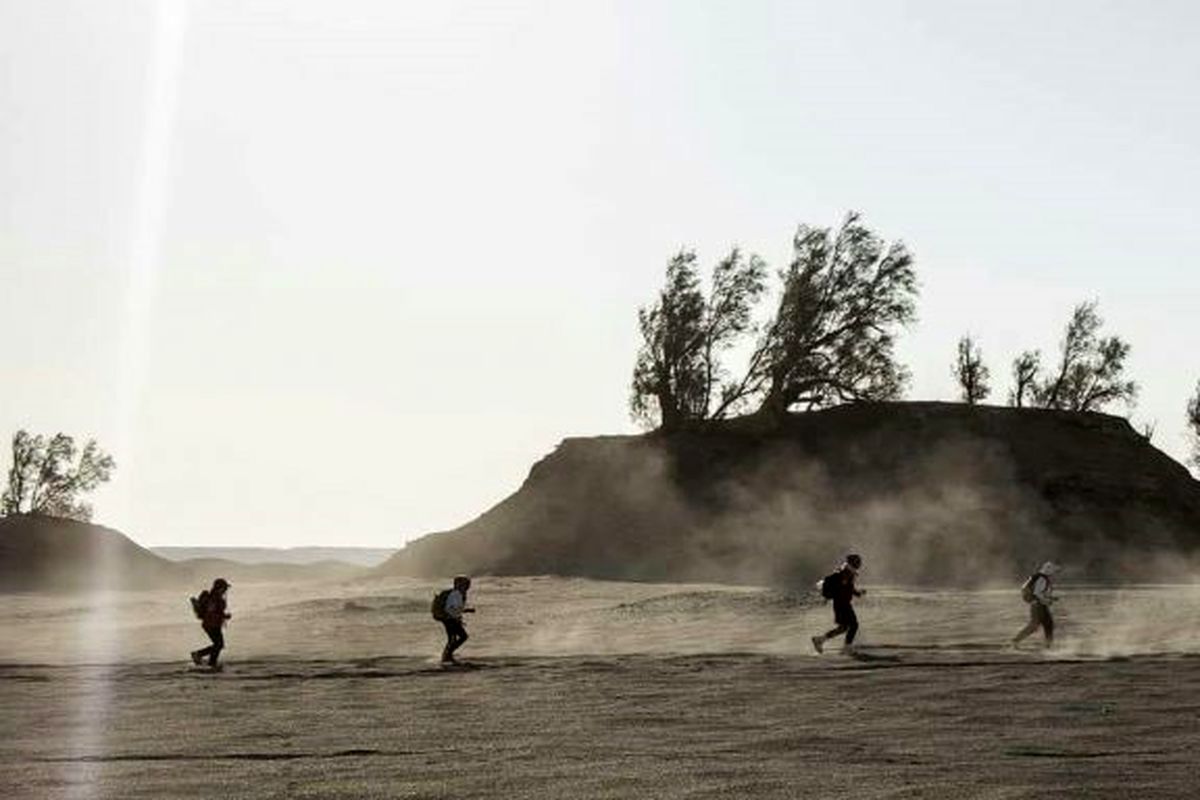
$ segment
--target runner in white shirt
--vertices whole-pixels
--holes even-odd
[[[1022,588],[1023,597],[1030,607],[1030,622],[1013,638],[1012,645],[1016,646],[1040,627],[1043,629],[1047,648],[1052,646],[1054,637],[1054,620],[1049,608],[1055,601],[1051,577],[1059,571],[1059,565],[1051,561],[1046,561],[1040,569],[1028,578]]]
[[[446,597],[444,605],[444,617],[442,621],[447,634],[447,642],[442,654],[441,663],[456,664],[454,654],[469,638],[464,626],[462,618],[464,613],[473,613],[474,609],[466,605],[468,591],[471,585],[470,577],[459,576],[454,579],[453,588]]]

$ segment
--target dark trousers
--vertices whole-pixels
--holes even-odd
[[[1017,635],[1014,639],[1014,644],[1021,641],[1036,631],[1040,626],[1043,630],[1047,645],[1052,644],[1054,636],[1054,620],[1048,607],[1040,602],[1035,601],[1030,604],[1030,621]]]
[[[210,639],[212,643],[209,647],[204,648],[196,652],[196,655],[202,659],[208,657],[208,663],[210,667],[216,666],[220,654],[224,647],[224,641],[222,629],[219,627],[214,627],[204,626],[203,629]]]
[[[856,636],[859,626],[855,612],[851,603],[834,600],[834,617],[836,626],[824,635],[826,639],[834,638],[844,633],[846,646],[852,644]]]
[[[461,620],[459,619],[447,618],[442,620],[447,634],[447,642],[443,651],[442,658],[443,661],[452,661],[454,652],[466,642],[469,637]]]

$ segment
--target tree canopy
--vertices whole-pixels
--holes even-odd
[[[981,350],[968,334],[960,339],[957,346],[957,355],[952,372],[960,387],[962,401],[975,406],[991,393],[990,382],[990,371],[983,362]]]
[[[1019,408],[1025,406],[1027,402],[1036,403],[1037,383],[1041,368],[1041,356],[1039,351],[1024,351],[1014,362],[1012,370],[1013,387],[1009,395],[1009,404]]]
[[[1059,359],[1053,373],[1043,377],[1040,355],[1037,351],[1026,351],[1014,362],[1013,369],[1015,387],[1009,398],[1013,405],[1022,406],[1027,402],[1038,407],[1082,412],[1101,411],[1116,401],[1131,405],[1137,397],[1137,384],[1125,376],[1125,363],[1131,349],[1128,343],[1116,336],[1101,338],[1099,332],[1103,324],[1095,302],[1085,302],[1076,306],[1067,325],[1061,342]]]
[[[765,394],[760,410],[775,417],[797,405],[810,409],[859,400],[892,400],[901,397],[909,375],[894,357],[896,330],[915,319],[916,281],[913,258],[901,242],[888,244],[862,224],[858,214],[850,212],[838,230],[801,225],[793,241],[794,260],[782,274],[779,306],[751,361],[750,375],[762,375]]]
[[[630,408],[635,418],[652,427],[656,423],[667,429],[675,429],[691,421],[721,417],[738,407],[738,392],[721,361],[722,354],[742,336],[753,329],[752,310],[765,288],[766,265],[756,256],[745,257],[736,247],[713,268],[708,295],[701,288],[694,251],[682,251],[668,262],[665,284],[653,306],[640,309],[638,316],[642,342],[634,368]]]
[[[772,424],[792,410],[810,410],[848,402],[897,400],[903,396],[910,375],[894,353],[899,332],[915,320],[918,289],[913,256],[902,242],[886,240],[868,228],[853,211],[836,227],[799,226],[793,238],[791,261],[770,280],[764,260],[735,248],[702,277],[695,251],[683,249],[667,262],[664,284],[653,303],[637,312],[641,342],[633,370],[630,405],[633,417],[647,427],[670,431],[749,412]],[[1077,304],[1066,326],[1055,362],[1046,364],[1040,350],[1024,350],[1013,363],[1009,404],[1082,412],[1102,411],[1117,403],[1133,406],[1139,386],[1125,374],[1131,345],[1117,335],[1102,335],[1103,323],[1095,301]],[[975,340],[968,334],[959,340],[952,372],[964,402],[977,405],[992,394],[992,375]],[[1188,406],[1194,429],[1197,399]]]
[[[20,429],[12,436],[11,447],[12,460],[5,491],[0,497],[0,514],[8,515],[25,513],[69,518],[87,521],[91,519],[92,507],[81,498],[109,479],[116,464],[111,456],[102,451],[95,440],[88,440],[80,450],[71,436],[60,433],[48,438],[40,435],[34,436]]]
[[[793,259],[778,275],[778,301],[773,315],[762,325],[754,325],[754,308],[766,292],[766,266],[761,259],[734,251],[714,268],[707,297],[701,289],[693,251],[683,251],[668,262],[665,284],[655,304],[638,312],[642,341],[634,369],[631,408],[635,419],[667,430],[745,410],[776,418],[795,406],[810,409],[848,401],[896,399],[901,395],[909,374],[894,358],[895,331],[915,318],[916,281],[912,256],[900,242],[889,244],[868,229],[853,212],[837,229],[801,225],[793,239]],[[757,336],[739,379],[733,379],[721,356],[744,340]]]
[[[1187,422],[1192,442],[1192,460],[1195,467],[1200,471],[1200,381],[1198,380],[1195,392],[1187,403]]]

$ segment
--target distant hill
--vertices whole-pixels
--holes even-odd
[[[140,546],[118,531],[98,525],[44,516],[17,515],[0,518],[0,592],[46,591],[51,592],[75,592],[105,589],[130,590],[172,588],[197,589],[207,585],[216,577],[224,577],[236,585],[240,582],[262,583],[313,580],[336,580],[356,577],[367,572],[364,566],[329,560],[300,563],[243,563],[217,558],[170,560]]]
[[[191,582],[199,586],[206,585],[216,577],[223,577],[235,584],[242,583],[266,583],[323,580],[343,580],[367,574],[368,567],[333,560],[302,563],[247,563],[218,558],[197,558],[177,562],[191,577]]]
[[[149,548],[156,554],[174,561],[198,559],[219,559],[242,564],[302,565],[324,562],[340,562],[345,564],[369,567],[381,564],[396,552],[394,548],[330,547],[261,548],[257,547],[191,547],[166,546]]]
[[[849,547],[863,552],[871,580],[935,584],[973,584],[1013,578],[1050,556],[1063,561],[1076,579],[1161,580],[1184,576],[1200,551],[1200,484],[1180,465],[1137,434],[1124,419],[1106,415],[940,403],[853,404],[789,417],[781,427],[766,432],[750,417],[695,432],[569,439],[536,465],[518,492],[461,528],[416,539],[376,570],[380,573],[424,575],[552,573],[606,578],[778,582],[809,581],[826,572]]]
[[[83,522],[42,516],[17,515],[0,518],[0,591],[80,591],[104,589],[149,589],[180,585],[186,582],[190,574],[187,568],[155,555],[116,530]]]

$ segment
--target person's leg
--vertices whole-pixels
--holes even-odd
[[[462,646],[469,638],[461,621],[462,620],[448,619],[443,621],[447,636],[447,642],[443,650],[442,659],[443,662],[453,662],[454,658],[454,652]]]
[[[849,648],[853,645],[859,626],[857,618],[852,606],[848,606],[845,610],[842,622],[846,629],[845,647]]]
[[[1048,607],[1040,604],[1038,604],[1040,611],[1039,613],[1041,625],[1043,629],[1047,647],[1053,646],[1054,637],[1054,621],[1052,616]]]
[[[848,626],[846,623],[846,607],[835,601],[834,606],[834,615],[835,627],[821,635],[812,637],[811,642],[818,653],[822,653],[824,644],[828,640],[839,636],[847,632]]]
[[[852,607],[849,603],[834,601],[834,619],[836,627],[825,635],[826,639],[833,638],[837,636],[850,631],[852,627],[857,629],[857,621]]]
[[[206,631],[212,641],[212,645],[208,648],[208,663],[210,667],[216,667],[221,652],[224,646],[223,631],[219,628],[214,628],[210,629],[206,628]]]
[[[212,643],[209,646],[193,651],[191,655],[194,664],[200,665],[206,659],[210,658],[214,650],[215,644],[215,640],[212,633],[207,626],[201,627]]]
[[[467,641],[469,637],[461,621],[456,620],[456,629],[453,643],[450,647],[450,654],[452,658],[454,653]]]
[[[1038,629],[1041,624],[1041,620],[1037,610],[1039,604],[1035,603],[1030,603],[1030,622],[1016,635],[1012,641],[1014,645],[1019,643]]]
[[[847,632],[847,626],[838,624],[838,626],[826,632],[822,638],[826,640],[838,637]]]
[[[442,652],[441,661],[446,662],[452,661],[453,646],[455,639],[454,621],[449,618],[442,620],[445,629],[447,640]]]

